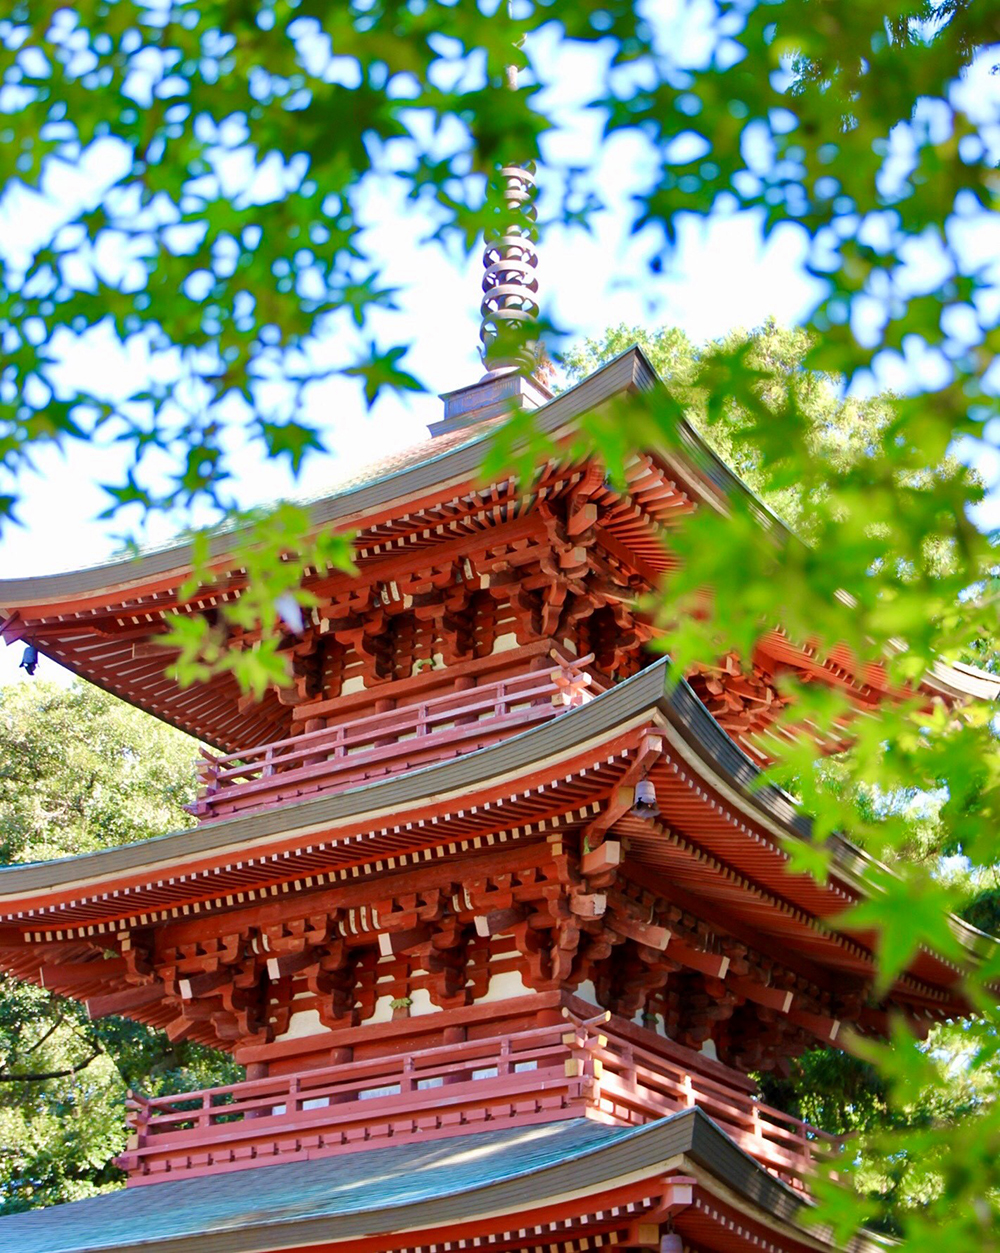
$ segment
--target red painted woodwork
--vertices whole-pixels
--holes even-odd
[[[799,1188],[812,1166],[816,1150],[834,1138],[753,1099],[739,1074],[726,1083],[723,1069],[689,1050],[605,1014],[586,1019],[564,1007],[561,1020],[548,1025],[377,1056],[180,1095],[146,1098],[133,1094],[129,1102],[131,1138],[128,1149],[118,1160],[135,1184],[329,1155],[414,1136],[432,1138],[500,1126],[583,1116],[619,1124],[640,1124],[698,1105],[743,1149],[774,1174]]]
[[[876,1005],[870,937],[839,933],[834,919],[854,898],[853,878],[789,876],[784,841],[792,812],[764,811],[702,749],[692,724],[651,705],[581,744],[541,730],[538,759],[514,772],[477,775],[459,797],[426,789],[388,815],[360,788],[343,822],[285,814],[179,837],[162,859],[101,869],[9,901],[0,938],[1,968],[86,1003],[92,1016],[120,1011],[170,1035],[228,1048],[247,1069],[247,1081],[210,1091],[129,1100],[130,1145],[119,1160],[138,1185],[497,1127],[580,1117],[621,1125],[646,1123],[697,1105],[771,1174],[800,1189],[824,1135],[756,1101],[749,1073],[781,1067],[805,1049],[836,1040],[841,1020],[878,1033],[899,1009],[920,1026],[955,1011],[956,969],[923,952]],[[695,470],[645,454],[630,459],[620,491],[597,465],[558,460],[557,453],[531,482],[447,482],[349,520],[358,530],[357,572],[306,571],[311,612],[278,642],[289,679],[256,699],[240,693],[231,675],[180,690],[157,643],[170,613],[210,614],[243,594],[246,572],[219,566],[217,581],[183,601],[184,569],[117,581],[72,600],[12,605],[0,634],[25,638],[79,672],[216,746],[199,764],[201,792],[191,810],[203,823],[268,810],[469,753],[551,719],[647,665],[652,630],[643,597],[677,566],[668,548],[671,525],[717,497]],[[779,682],[786,671],[845,690],[860,710],[888,697],[884,677],[769,632],[749,659],[709,659],[690,676],[694,692],[738,748],[766,763],[769,736],[814,732],[777,723],[788,702]],[[665,1215],[663,1195],[630,1194],[620,1214],[621,1190],[571,1222],[589,1249],[616,1234],[642,1248],[641,1215]],[[496,1252],[537,1247],[495,1224],[481,1237]],[[260,629],[228,626],[225,646],[234,652],[260,646]],[[661,816],[634,812],[638,784],[652,785]],[[589,1018],[592,1000],[612,1014]],[[697,1051],[710,1040],[717,1061]]]
[[[584,668],[594,661],[592,656],[565,662],[548,672],[530,672],[349,720],[339,720],[327,727],[220,757],[204,752],[198,764],[200,795],[190,810],[203,820],[270,806],[318,791],[333,791],[480,748],[577,705],[604,688]]]

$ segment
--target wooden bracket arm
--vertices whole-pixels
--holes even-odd
[[[607,831],[632,808],[635,802],[635,790],[638,783],[645,779],[664,751],[664,740],[662,735],[647,732],[641,741],[635,758],[626,771],[619,785],[612,794],[605,808],[583,830],[585,854],[591,852],[602,844]]]

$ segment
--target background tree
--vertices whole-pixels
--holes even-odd
[[[243,1072],[228,1056],[190,1043],[171,1044],[163,1034],[117,1017],[90,1022],[82,1005],[0,976],[0,1214],[77,1198],[122,1185],[125,1176],[109,1162],[125,1145],[124,1100],[128,1087],[155,1093],[192,1090],[236,1080]],[[66,688],[40,683],[24,683],[0,689],[0,836],[4,863],[33,861],[127,843],[191,824],[181,805],[193,798],[195,742],[95,687],[81,684]]]
[[[810,335],[801,329],[785,329],[770,321],[761,327],[732,333],[717,343],[696,347],[680,328],[610,327],[600,339],[587,339],[564,355],[569,379],[579,380],[632,345],[639,344],[689,418],[715,450],[783,521],[794,528],[802,519],[798,494],[787,489],[774,491],[757,447],[745,437],[754,413],[733,403],[711,424],[697,383],[700,362],[717,354],[742,352],[770,376],[769,392],[780,397],[785,386],[796,392],[803,420],[808,423],[814,456],[846,469],[867,456],[894,420],[897,398],[885,394],[863,399],[844,397],[842,379],[808,374],[804,367],[810,348]],[[932,1080],[908,1091],[905,1101],[890,1100],[890,1083],[869,1060],[833,1047],[813,1050],[793,1061],[786,1076],[773,1072],[757,1075],[763,1100],[837,1136],[867,1133],[872,1141],[858,1168],[859,1182],[879,1204],[878,1225],[893,1235],[905,1229],[906,1212],[915,1199],[906,1186],[913,1167],[912,1149],[886,1165],[907,1138],[969,1118],[994,1096],[996,1066],[971,1067],[968,1023],[935,1027],[925,1047],[937,1067]],[[955,858],[948,825],[941,818],[941,799],[900,787],[890,799],[868,786],[852,788],[850,761],[839,755],[808,765],[822,771],[826,786],[854,808],[848,831],[879,824],[886,811],[893,811],[908,832],[891,851],[894,863],[927,867],[955,890],[954,906],[968,921],[992,934],[1000,934],[996,865],[974,867],[963,858]],[[801,792],[803,780],[785,775],[786,786]],[[995,654],[965,659],[996,666]],[[872,1149],[874,1143],[892,1145],[892,1152]]]

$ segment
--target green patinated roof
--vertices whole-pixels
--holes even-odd
[[[536,1126],[511,1128],[438,1140],[406,1143],[383,1149],[366,1149],[308,1162],[261,1167],[139,1187],[0,1219],[0,1249],[28,1253],[103,1253],[199,1237],[197,1249],[208,1249],[203,1237],[262,1229],[285,1228],[310,1220],[328,1220],[330,1238],[346,1216],[369,1217],[368,1231],[399,1229],[408,1225],[403,1215],[412,1208],[534,1173],[628,1137],[637,1129],[607,1127],[584,1118]],[[257,1243],[245,1243],[240,1248],[258,1248]],[[480,1209],[470,1197],[469,1210]]]
[[[767,1221],[797,1225],[805,1199],[775,1179],[741,1150],[701,1110],[693,1109],[640,1127],[616,1127],[579,1119],[358,1150],[317,1160],[252,1168],[144,1186],[0,1219],[0,1249],[14,1253],[124,1253],[146,1249],[159,1253],[256,1253],[342,1240],[346,1242],[387,1233],[452,1225],[490,1214],[518,1214],[569,1192],[598,1193],[612,1180],[657,1175],[668,1158],[695,1163],[744,1198]]]

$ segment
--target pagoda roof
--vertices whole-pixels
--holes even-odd
[[[120,1253],[148,1248],[164,1253],[252,1253],[343,1244],[357,1250],[440,1247],[454,1229],[471,1238],[480,1226],[500,1232],[525,1226],[518,1216],[533,1212],[554,1218],[556,1205],[586,1214],[592,1197],[614,1197],[615,1191],[660,1181],[670,1169],[698,1184],[690,1223],[710,1227],[714,1208],[704,1202],[721,1192],[745,1222],[766,1226],[783,1247],[830,1248],[827,1242],[799,1225],[808,1201],[749,1157],[698,1108],[641,1126],[618,1127],[582,1119],[489,1131],[434,1141],[420,1141],[310,1161],[164,1183],[152,1188],[130,1189],[0,1219],[0,1244],[23,1253]],[[553,1234],[536,1241],[545,1247],[569,1233]],[[854,1249],[876,1248],[875,1242],[861,1237]],[[507,1242],[482,1240],[492,1248]]]
[[[430,438],[366,464],[327,491],[304,501],[315,526],[351,527],[384,513],[395,503],[410,500],[448,484],[478,479],[486,447],[507,416],[503,415]],[[85,568],[36,576],[0,580],[0,615],[22,606],[99,596],[112,590],[132,588],[188,569],[192,548],[185,540]],[[652,389],[663,384],[641,349],[635,345],[532,413],[538,432],[556,438],[580,416],[627,391]],[[682,421],[682,440],[705,462],[718,488],[747,490],[688,423]],[[222,560],[231,549],[236,528],[220,528],[211,540],[211,555]]]
[[[260,706],[238,709],[240,692],[233,676],[220,676],[204,689],[183,689],[164,673],[170,653],[135,651],[162,626],[162,613],[171,609],[189,570],[191,551],[187,542],[178,543],[80,570],[0,581],[0,640],[27,640],[71,670],[174,725],[230,752],[275,739],[275,718]],[[505,421],[502,415],[433,437],[363,467],[326,493],[307,502],[314,526],[357,530],[361,564],[365,567],[385,549],[385,523],[475,487],[491,434]],[[626,351],[538,409],[532,415],[539,432],[557,441],[571,435],[576,419],[625,393],[650,390],[664,385],[638,346]],[[683,486],[679,497],[722,508],[727,494],[753,495],[684,419],[676,426],[681,456],[656,454],[669,476]],[[996,698],[1000,680],[970,667],[938,664],[923,685],[951,697]],[[236,530],[221,528],[211,540],[211,558],[223,572]],[[240,574],[229,572],[209,591],[213,595],[239,594]],[[768,525],[789,533],[757,500],[754,506]]]
[[[235,677],[221,674],[208,684],[184,688],[166,674],[172,653],[147,645],[164,628],[163,613],[201,611],[241,593],[246,573],[227,564],[237,530],[223,527],[211,538],[209,559],[219,575],[214,584],[182,602],[178,595],[190,572],[191,548],[187,541],[81,570],[0,581],[0,640],[29,642],[65,667],[169,723],[227,752],[275,739],[275,713],[259,703],[245,707]],[[501,416],[440,435],[377,462],[308,504],[313,526],[355,532],[358,567],[375,578],[385,555],[401,557],[399,533],[414,539],[435,523],[425,520],[451,501],[470,500],[481,483],[481,468],[491,435],[505,419]],[[663,386],[646,358],[637,347],[627,351],[533,413],[538,431],[558,442],[571,436],[578,417],[625,393]],[[692,448],[691,466],[670,463],[669,476],[685,484],[677,499],[723,501],[720,485],[746,491],[686,422],[680,422],[681,443]],[[514,492],[534,500],[538,485],[521,485],[505,474],[494,494]],[[640,555],[662,563],[660,542],[652,532]],[[394,531],[387,542],[389,526],[407,518],[413,533]],[[436,527],[442,542],[454,537],[450,525]]]
[[[407,850],[452,847],[451,819],[481,822],[479,848],[493,829],[532,832],[531,816],[574,809],[580,798],[560,799],[564,785],[571,796],[585,774],[598,794],[611,792],[645,726],[660,727],[666,733],[666,760],[652,772],[669,827],[631,818],[623,819],[633,856],[649,874],[693,895],[756,933],[763,923],[835,978],[838,970],[862,974],[871,969],[870,937],[838,932],[823,922],[865,895],[864,872],[869,857],[843,837],[834,836],[834,873],[825,885],[789,870],[783,838],[810,839],[810,821],[780,789],[760,782],[760,769],[744,755],[684,682],[665,692],[666,660],[544,724],[469,754],[385,779],[136,843],[64,859],[0,868],[0,946],[8,967],[25,940],[74,943],[72,938],[211,909],[266,897],[275,876],[313,886],[338,882],[360,863],[381,869],[407,866]],[[961,975],[956,966],[922,950],[914,960],[909,993],[956,1013],[951,987]],[[952,926],[971,957],[990,943],[983,934],[955,917]],[[505,800],[546,807],[510,817]]]
[[[132,872],[179,866],[190,859],[250,852],[277,838],[304,843],[312,833],[328,829],[356,817],[404,814],[427,797],[469,796],[490,779],[522,778],[529,769],[562,757],[636,724],[643,715],[659,712],[676,729],[711,774],[738,793],[773,829],[809,840],[812,822],[779,787],[759,783],[760,768],[741,752],[683,679],[669,693],[665,686],[670,659],[664,658],[577,708],[568,710],[548,723],[511,736],[495,744],[445,761],[352,787],[132,843],[56,859],[0,867],[0,918],[11,918],[7,907],[28,897],[98,883]],[[833,835],[840,872],[851,881],[860,873],[867,856],[847,839]]]

